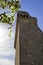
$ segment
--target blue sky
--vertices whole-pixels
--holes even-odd
[[[21,10],[26,11],[32,16],[37,17],[37,21],[39,22],[37,22],[42,31],[43,31],[43,0],[20,0],[21,6]]]
[[[15,59],[15,55],[14,42],[15,30],[16,22],[14,22],[12,34],[12,35],[9,39],[8,35],[9,29],[8,31],[8,26],[5,24],[0,23],[0,65],[14,65]],[[31,16],[37,17],[37,22],[41,30],[43,31],[43,0],[20,0],[21,8],[20,10],[28,12]],[[8,11],[6,10],[2,11],[2,9],[0,9],[0,12]]]

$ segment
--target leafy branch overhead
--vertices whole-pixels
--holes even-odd
[[[14,13],[17,12],[20,7],[19,1],[12,1],[14,0],[10,1],[4,0],[0,0],[0,7],[2,7],[2,9],[8,8],[10,10],[9,14],[10,12],[11,14],[10,18],[9,15],[5,14],[7,13],[5,12],[1,14],[0,15],[0,22],[6,23],[9,24],[11,23],[12,24],[14,20]]]
[[[7,0],[0,0],[0,8],[2,8],[4,10],[6,8],[10,11],[8,12],[0,13],[0,22],[9,24],[11,26],[7,29],[11,29],[10,30],[9,36],[11,36],[12,29],[14,18],[15,20],[14,15],[14,13],[18,11],[20,7],[20,5],[19,1],[17,1],[9,0],[11,1]],[[10,16],[8,15],[10,12]]]

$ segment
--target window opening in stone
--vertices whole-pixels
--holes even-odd
[[[22,17],[22,14],[19,15]]]
[[[25,16],[28,18],[28,15]]]
[[[25,17],[25,14],[22,16]]]

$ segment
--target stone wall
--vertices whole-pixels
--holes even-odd
[[[18,39],[19,43],[19,50],[20,48],[19,55],[20,61],[20,65],[43,65],[43,33],[40,29],[37,24],[37,20],[36,17],[31,17],[28,13],[23,11],[19,11],[17,15],[17,23],[20,23],[18,24],[19,30],[19,41]],[[18,45],[16,42],[16,47]],[[17,30],[18,30],[18,29],[17,28]],[[16,41],[17,41],[17,40],[16,39]],[[17,51],[17,50],[16,49],[16,51]],[[17,59],[17,58],[16,57],[16,59]]]

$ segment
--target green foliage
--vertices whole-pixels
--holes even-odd
[[[1,6],[3,10],[4,8],[8,7],[8,8],[12,14],[13,13],[14,13],[17,12],[20,7],[19,1],[14,2],[13,0],[12,1],[0,0],[0,8]],[[0,14],[0,22],[1,20],[4,24],[5,23],[9,24],[9,22],[14,20],[14,14],[11,15],[13,16],[9,17],[8,15],[5,14],[7,13],[2,13],[4,14]]]
[[[0,7],[2,7],[3,11],[6,7],[7,8],[11,11],[8,13],[12,13],[11,14],[10,18],[8,14],[7,16],[8,12],[6,15],[6,12],[0,14],[0,22],[9,24],[10,26],[9,30],[10,28],[10,33],[11,31],[12,26],[14,19],[14,13],[18,11],[20,7],[20,5],[19,1],[15,1],[11,0],[11,1],[4,0],[0,0]]]

